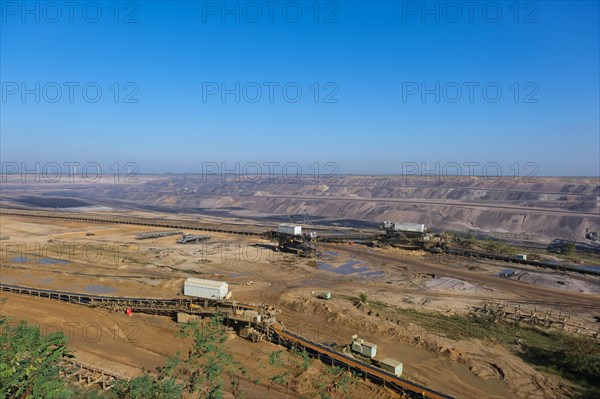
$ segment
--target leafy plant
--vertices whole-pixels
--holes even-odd
[[[368,297],[366,293],[361,292],[360,294],[359,292],[359,298],[360,303],[367,304]]]
[[[60,362],[71,355],[67,347],[67,340],[62,331],[43,336],[38,328],[22,321],[15,326],[6,318],[0,318],[0,396],[7,398],[23,398],[27,397],[42,398],[68,398],[73,396],[73,390],[65,384],[64,378],[61,374]]]
[[[225,351],[225,343],[227,339],[226,328],[223,324],[224,315],[216,313],[207,324],[200,326],[197,322],[193,322],[185,324],[178,335],[182,337],[192,336],[194,340],[193,345],[188,354],[187,359],[183,360],[178,370],[178,377],[185,381],[186,389],[190,394],[199,393],[201,397],[209,399],[221,399],[223,395],[223,374],[233,377],[238,372],[243,371],[239,364],[233,360],[232,356]]]

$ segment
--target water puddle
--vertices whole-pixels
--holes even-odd
[[[19,257],[15,257],[17,258],[12,258],[9,260],[10,262],[21,263],[28,263],[28,262],[44,264],[69,264],[70,262],[65,260],[59,259],[41,257],[36,259],[37,258]]]
[[[241,273],[230,273],[227,275],[231,278],[234,278],[247,277],[251,276],[251,273],[247,272],[243,272]]]
[[[102,294],[112,293],[116,291],[114,288],[102,285],[94,284],[90,284],[92,285],[86,285],[84,288],[85,291],[93,293]]]
[[[352,259],[339,266],[333,266],[332,264],[324,262],[317,262],[317,269],[322,270],[328,271],[333,273],[345,275],[357,274],[361,277],[366,278],[372,278],[383,277],[384,273],[380,271],[371,271],[371,269],[362,262],[357,260]]]

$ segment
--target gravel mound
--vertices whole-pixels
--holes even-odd
[[[506,276],[505,278],[526,283],[545,287],[552,288],[575,292],[599,294],[600,292],[600,283],[595,283],[577,279],[566,275],[562,275],[541,273],[520,271],[518,270]]]
[[[448,277],[438,277],[427,281],[425,284],[425,288],[433,290],[443,290],[466,291],[484,291],[483,287],[480,285],[470,283],[466,281],[454,278]]]

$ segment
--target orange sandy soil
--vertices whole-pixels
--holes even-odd
[[[189,276],[220,279],[229,282],[235,300],[250,303],[265,303],[277,306],[280,312],[277,316],[289,329],[320,342],[350,343],[353,333],[378,344],[378,352],[404,362],[404,377],[461,398],[564,398],[570,384],[558,378],[539,372],[501,346],[477,340],[454,341],[386,319],[387,315],[369,314],[346,299],[364,291],[370,298],[393,306],[435,311],[464,313],[485,299],[516,301],[555,311],[569,311],[574,319],[593,326],[598,295],[563,291],[495,277],[506,266],[491,262],[468,262],[455,259],[430,261],[417,254],[394,249],[370,249],[360,246],[334,245],[321,248],[334,253],[333,258],[317,262],[271,251],[268,241],[215,233],[207,245],[175,245],[176,236],[135,241],[135,234],[156,229],[132,226],[30,219],[2,216],[2,235],[11,238],[2,242],[0,280],[8,284],[103,295],[171,298],[180,295],[183,279]],[[120,313],[3,293],[2,314],[52,327],[57,322],[70,337],[78,359],[131,376],[143,370],[154,370],[179,350],[185,353],[187,343],[173,337],[178,325],[166,317],[139,315],[130,318]],[[255,360],[267,364],[268,354],[279,347],[268,343],[255,344],[233,337],[228,343],[230,351],[250,369]],[[465,291],[426,289],[422,275],[428,273],[456,278],[471,283],[475,288]],[[394,394],[368,383],[363,382],[353,389],[352,397],[380,397]],[[247,388],[250,397],[285,397],[285,387],[276,390],[254,385],[250,376]],[[368,279],[360,272],[341,273],[342,267],[349,260],[360,261],[358,266],[381,274]],[[50,257],[69,260],[64,264],[36,262],[36,246],[50,249]],[[68,258],[51,249],[56,243],[69,244],[76,250]],[[333,300],[326,302],[314,298],[313,293],[333,292]],[[86,248],[101,248],[98,258],[82,252]],[[100,324],[102,334],[95,340],[96,326],[92,322]],[[8,245],[24,245],[23,254]],[[15,260],[20,256],[29,257],[26,262]],[[264,375],[259,380],[264,384],[269,378]]]

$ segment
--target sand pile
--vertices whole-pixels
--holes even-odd
[[[553,288],[575,292],[599,294],[600,292],[600,283],[587,281],[574,278],[567,275],[548,274],[544,273],[526,272],[517,270],[510,274],[506,275],[505,278],[539,286]]]
[[[427,281],[425,284],[425,288],[432,290],[443,290],[466,291],[482,291],[486,289],[482,286],[477,284],[473,284],[466,281],[454,278],[448,277],[438,277]]]

